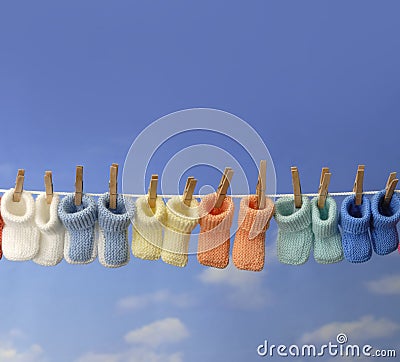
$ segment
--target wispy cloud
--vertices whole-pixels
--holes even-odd
[[[345,333],[347,336],[349,341],[361,342],[368,341],[372,339],[388,337],[391,336],[400,329],[400,325],[396,323],[384,318],[379,319],[373,316],[367,315],[369,316],[364,316],[358,320],[346,322],[332,322],[324,325],[313,331],[305,333],[300,339],[301,343],[315,343],[332,341],[336,341],[336,336],[340,333]]]
[[[0,338],[0,362],[45,362],[49,360],[45,356],[43,348],[38,344],[32,343],[27,346],[21,346],[20,343],[17,343],[17,339],[24,337],[25,339],[25,334],[20,330],[16,328],[10,330],[6,335]]]
[[[26,338],[26,336],[24,332],[20,329],[18,328],[14,328],[10,330],[8,334],[11,338],[21,339],[22,338]]]
[[[262,280],[265,276],[265,272],[255,273],[236,269],[231,262],[226,269],[219,269],[209,268],[204,270],[198,277],[202,283],[227,288],[227,297],[233,306],[244,309],[249,309],[264,307],[268,301],[267,295],[262,285]]]
[[[180,351],[169,352],[159,351],[158,347],[162,346],[164,347],[181,342],[189,336],[189,332],[183,322],[177,318],[170,317],[156,321],[131,331],[126,334],[124,338],[129,345],[125,351],[113,353],[103,353],[89,352],[79,357],[75,362],[183,362],[183,353]]]
[[[366,287],[371,293],[383,295],[400,295],[400,273],[395,275],[391,275],[382,277],[382,278],[366,282]]]
[[[76,362],[183,362],[183,355],[181,352],[171,353],[172,354],[157,352],[144,348],[135,348],[121,353],[111,354],[99,354],[91,352],[84,355],[77,359]]]
[[[162,344],[167,344],[179,342],[189,336],[188,330],[185,326],[179,319],[175,318],[165,318],[167,319],[160,320],[137,329],[131,331],[125,335],[125,341],[131,344],[138,344],[145,345],[158,346]]]
[[[193,304],[194,300],[187,294],[183,293],[173,293],[167,290],[161,290],[153,293],[138,295],[129,296],[121,299],[117,302],[117,306],[118,310],[123,311],[130,311],[135,310],[142,309],[146,307],[158,304],[166,304],[174,306],[181,308],[187,307]]]

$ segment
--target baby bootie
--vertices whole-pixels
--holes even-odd
[[[317,262],[324,264],[335,263],[343,260],[343,253],[341,237],[338,225],[338,215],[336,202],[332,197],[328,196],[322,209],[318,209],[318,197],[311,199],[312,220],[312,228],[314,235],[314,257]]]
[[[67,262],[71,264],[87,264],[93,262],[97,255],[97,249],[95,233],[95,227],[97,219],[97,205],[93,198],[84,194],[82,196],[82,205],[76,206],[74,202],[74,194],[69,194],[60,201],[58,209],[59,217],[67,230],[65,236],[64,257]]]
[[[117,205],[116,209],[110,209],[110,196],[108,192],[99,197],[97,204],[98,210],[99,237],[98,244],[98,253],[100,262],[104,267],[115,268],[126,265],[130,261],[130,256],[128,238],[128,228],[134,215],[135,206],[133,200],[129,198],[125,198],[121,195],[117,195]]]
[[[275,212],[274,216],[278,226],[277,251],[279,261],[286,264],[295,265],[300,265],[304,263],[308,260],[313,242],[313,234],[311,226],[311,210],[310,201],[307,196],[302,196],[302,208],[295,208],[294,201],[294,197],[283,197],[278,200],[275,205]]]
[[[340,218],[339,223],[342,229],[342,244],[345,258],[349,261],[355,263],[367,262],[371,258],[372,252],[372,248],[369,233],[371,214],[370,201],[364,195],[362,198],[362,205],[355,205],[355,195],[350,195],[343,200],[340,211]]]
[[[166,226],[164,235],[163,246],[161,253],[161,258],[166,263],[180,267],[186,266],[188,259],[188,250],[191,233],[198,223],[198,202],[194,199],[192,199],[190,206],[185,205],[182,200],[181,196],[174,196],[167,203],[167,213]]]
[[[39,251],[33,259],[34,262],[40,265],[47,266],[54,266],[61,262],[63,258],[64,240],[65,230],[58,216],[59,197],[57,194],[53,194],[52,200],[50,204],[47,204],[45,194],[41,194],[36,199],[35,205],[36,207],[36,212],[35,219],[36,225],[40,232]]]
[[[266,204],[265,208],[261,209],[256,208],[257,202],[257,195],[252,195],[242,199],[240,203],[240,207],[238,219],[238,229],[236,232],[232,254],[233,264],[239,269],[254,271],[260,271],[264,268],[265,254],[265,232],[269,226],[269,222],[274,212],[274,202],[270,199],[266,197]]]
[[[216,200],[216,193],[205,195],[201,200],[199,208],[199,212],[200,218],[199,222],[200,226],[200,233],[198,237],[198,249],[197,258],[200,264],[217,268],[225,268],[229,263],[230,237],[230,231],[234,214],[234,204],[231,197],[226,196],[220,208],[214,208]]]
[[[133,235],[132,240],[132,252],[134,256],[142,259],[153,260],[160,259],[163,239],[162,230],[165,223],[166,215],[166,207],[161,197],[157,197],[155,208],[152,209],[149,205],[147,196],[141,196],[136,201],[136,212],[132,232]]]
[[[19,202],[14,202],[13,197],[14,189],[10,189],[4,193],[1,202],[1,214],[4,221],[4,225],[2,235],[2,247],[4,256],[9,260],[16,261],[32,260],[39,251],[39,242],[40,234],[35,224],[35,203],[31,194],[23,191]]]
[[[400,219],[400,196],[396,193],[393,194],[390,204],[386,207],[383,203],[386,191],[387,190],[383,190],[374,195],[371,201],[371,211],[372,215],[371,222],[371,237],[373,248],[376,254],[381,255],[386,255],[397,249],[399,244],[399,237],[396,226]]]

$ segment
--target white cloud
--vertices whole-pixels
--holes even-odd
[[[380,279],[370,281],[366,283],[367,289],[372,293],[384,295],[400,295],[400,274],[392,275],[383,277]]]
[[[151,305],[162,304],[166,304],[174,306],[181,308],[187,307],[193,304],[193,300],[188,294],[180,293],[172,293],[167,290],[162,290],[152,293],[139,295],[129,296],[119,300],[117,304],[117,308],[122,311],[128,311],[142,309],[146,307]]]
[[[268,299],[262,284],[262,280],[265,276],[265,273],[261,272],[254,272],[239,270],[234,267],[231,262],[226,269],[207,268],[198,277],[201,282],[205,284],[209,284],[219,286],[226,286],[228,289],[227,297],[233,306],[244,309],[249,309],[263,307],[267,303]]]
[[[76,362],[117,362],[121,361],[122,355],[118,354],[105,354],[89,352],[82,356],[77,359]]]
[[[79,358],[76,362],[183,362],[183,356],[181,352],[177,352],[169,354],[157,352],[150,349],[144,348],[134,348],[129,350],[122,353],[112,354],[103,354],[89,353]]]
[[[25,349],[16,347],[12,340],[7,341],[3,340],[0,343],[0,361],[3,362],[44,362],[48,360],[44,357],[44,352],[41,346],[37,344],[33,344],[29,346],[29,347]]]
[[[378,319],[373,316],[365,316],[358,320],[347,322],[334,322],[326,324],[315,330],[304,334],[300,339],[301,343],[314,343],[336,341],[336,336],[340,333],[346,333],[349,342],[353,341],[356,342],[364,342],[373,339],[387,337],[393,335],[400,327],[398,324],[384,318]]]
[[[183,362],[183,353],[179,351],[169,352],[162,352],[158,350],[158,346],[179,343],[190,335],[185,325],[178,318],[166,318],[154,322],[131,331],[125,335],[125,340],[130,346],[125,351],[114,353],[101,353],[89,352],[79,357],[75,362]]]
[[[164,344],[175,343],[187,338],[189,335],[188,331],[184,324],[178,318],[165,318],[167,319],[160,320],[129,332],[125,336],[125,341],[131,344],[135,344],[157,346]]]
[[[14,328],[10,330],[8,334],[10,337],[11,338],[19,339],[26,338],[26,336],[24,332],[20,329],[18,328]]]

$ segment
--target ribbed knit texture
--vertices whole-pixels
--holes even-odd
[[[74,194],[69,194],[62,199],[59,204],[58,211],[59,217],[67,230],[65,237],[64,256],[65,260],[71,264],[87,264],[92,262],[97,256],[97,249],[95,233],[95,226],[97,219],[97,205],[93,198],[85,194],[82,195],[82,201],[81,205],[77,206],[74,203]]]
[[[173,196],[167,203],[167,215],[164,233],[163,246],[161,253],[161,257],[163,261],[169,264],[180,267],[186,266],[188,259],[188,250],[191,233],[198,223],[198,202],[193,198],[189,207],[183,203],[181,196]]]
[[[1,259],[3,254],[2,251],[2,233],[4,225],[4,222],[1,216],[1,213],[0,215],[0,261]],[[0,206],[1,204],[1,196],[0,198]]]
[[[13,197],[14,189],[11,189],[4,193],[1,202],[1,213],[4,223],[2,238],[2,247],[4,256],[9,260],[16,261],[32,260],[39,251],[39,242],[40,234],[35,224],[35,203],[32,195],[26,192],[22,192],[20,202],[14,202]]]
[[[47,204],[45,194],[42,194],[37,197],[35,204],[36,209],[35,218],[36,226],[40,232],[39,251],[33,259],[35,263],[45,266],[52,266],[56,265],[62,261],[63,257],[64,242],[65,230],[58,216],[59,195],[53,194],[52,200],[50,204]]]
[[[234,204],[231,197],[226,196],[220,208],[213,208],[216,201],[216,192],[203,197],[199,205],[200,227],[200,233],[198,237],[198,249],[197,258],[200,264],[217,268],[225,268],[229,263],[230,239],[230,232],[234,214]]]
[[[341,206],[339,223],[342,229],[342,243],[345,259],[354,263],[359,263],[367,261],[371,258],[372,252],[372,248],[369,233],[371,215],[370,200],[363,195],[361,205],[355,205],[355,195],[350,195],[344,199]]]
[[[343,260],[343,253],[341,237],[338,225],[338,213],[336,201],[332,197],[328,196],[325,203],[324,208],[320,209],[318,207],[318,197],[311,199],[312,222],[312,228],[314,235],[314,257],[317,262],[324,264],[335,263]]]
[[[232,254],[232,259],[235,266],[239,269],[254,271],[260,271],[264,268],[265,254],[265,232],[269,226],[269,222],[274,212],[274,204],[271,199],[266,198],[266,207],[262,209],[256,209],[257,201],[257,195],[251,195],[241,199],[238,220],[238,229],[236,232]]]
[[[116,209],[110,209],[109,205],[110,199],[109,193],[106,193],[99,197],[97,205],[98,207],[98,220],[100,231],[99,233],[98,248],[99,261],[103,266],[113,268],[120,267],[127,264],[130,258],[128,235],[128,229],[135,212],[135,204],[131,198],[125,198],[121,195],[117,195],[117,205]]]
[[[371,202],[371,212],[372,216],[371,221],[371,237],[373,248],[376,254],[381,255],[386,255],[397,249],[399,244],[399,237],[396,226],[400,219],[400,198],[397,193],[394,193],[390,203],[387,207],[383,205],[386,190],[383,190],[373,196]]]
[[[274,216],[278,227],[277,252],[279,261],[286,264],[295,265],[300,265],[306,262],[309,257],[314,238],[311,226],[311,206],[310,201],[307,196],[302,196],[302,207],[296,210],[294,203],[294,197],[283,197],[278,200],[275,205],[275,212]]]
[[[163,240],[162,230],[165,223],[167,213],[166,212],[166,207],[161,197],[157,197],[155,208],[150,208],[148,201],[147,195],[139,197],[136,201],[136,212],[132,232],[132,252],[134,256],[142,259],[153,260],[160,259]]]

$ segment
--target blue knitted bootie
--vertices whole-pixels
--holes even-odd
[[[324,207],[321,209],[318,208],[318,197],[311,199],[312,220],[312,228],[315,240],[314,243],[314,259],[319,263],[325,264],[338,262],[343,260],[343,253],[341,237],[338,225],[338,215],[336,202],[332,197],[328,196],[325,203]]]
[[[392,197],[390,204],[384,207],[383,202],[386,190],[383,190],[374,195],[371,201],[371,209],[372,213],[371,226],[371,235],[372,243],[375,253],[379,255],[386,255],[396,250],[399,243],[399,237],[396,226],[400,219],[400,197],[395,193]]]
[[[371,258],[372,252],[371,239],[370,241],[369,231],[371,214],[370,201],[364,195],[362,198],[362,205],[355,205],[355,195],[350,195],[343,200],[340,212],[340,224],[342,228],[342,244],[345,258],[349,261],[355,263],[359,263],[367,261]]]
[[[124,266],[129,262],[130,256],[128,238],[128,229],[135,212],[135,206],[133,200],[130,198],[125,198],[121,195],[117,195],[117,205],[116,209],[110,209],[109,204],[109,192],[100,196],[98,200],[98,218],[100,230],[99,235],[98,246],[99,260],[102,265],[112,268]]]
[[[310,201],[307,196],[302,196],[302,208],[296,209],[294,205],[294,197],[283,197],[278,200],[275,205],[275,212],[274,216],[278,226],[277,252],[279,261],[286,264],[295,265],[299,265],[305,263],[309,257],[313,241],[313,234],[311,226],[311,210]]]
[[[64,257],[68,263],[75,264],[86,264],[91,262],[97,257],[97,248],[95,245],[95,226],[97,219],[97,205],[93,198],[87,195],[82,195],[82,201],[81,205],[77,206],[74,203],[74,194],[70,194],[63,198],[59,204],[58,213],[60,219],[67,230],[65,240]]]

